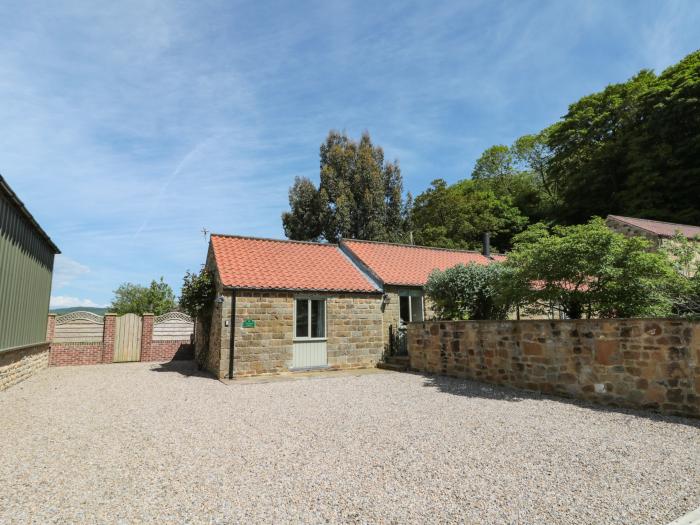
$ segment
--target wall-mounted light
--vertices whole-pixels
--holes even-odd
[[[389,294],[385,293],[384,293],[382,297],[382,304],[385,305],[389,304],[391,299]]]
[[[223,295],[220,295],[215,299],[215,303],[218,304],[223,304],[225,299]]]

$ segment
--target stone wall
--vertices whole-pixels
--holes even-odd
[[[290,292],[237,290],[235,299],[236,313],[233,319],[233,292],[222,291],[224,302],[215,308],[210,337],[210,349],[206,368],[220,378],[228,377],[228,360],[230,351],[232,323],[235,327],[234,373],[235,377],[286,372],[290,369],[293,355],[293,339],[294,299],[296,294]],[[366,367],[374,366],[381,357],[382,349],[382,316],[380,295],[358,294],[322,294],[326,299],[328,367],[332,369]],[[255,320],[255,327],[243,327],[244,319]]]
[[[436,321],[409,324],[409,352],[411,366],[414,370],[476,380],[625,407],[652,409],[673,414],[700,416],[700,322],[657,319],[618,319],[614,320],[522,321]]]
[[[49,361],[49,347],[47,343],[40,343],[42,344],[28,346],[4,351],[0,353],[0,391],[8,388],[28,378],[43,369],[48,367]]]
[[[383,324],[381,306],[381,296],[358,294],[344,294],[344,295],[329,297],[327,301],[327,333],[328,363],[330,368],[365,368],[375,366],[382,356],[383,348]]]

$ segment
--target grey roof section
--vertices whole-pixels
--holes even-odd
[[[45,241],[56,255],[61,253],[59,249],[43,229],[34,218],[17,195],[16,195],[2,175],[0,175],[0,192],[7,196],[9,200],[13,203],[22,215]]]

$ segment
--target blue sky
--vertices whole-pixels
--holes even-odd
[[[438,176],[451,182],[467,177],[484,148],[539,130],[564,114],[569,103],[612,82],[623,81],[643,67],[660,71],[700,46],[700,3],[696,1],[604,1],[314,2],[150,1],[31,2],[25,0],[0,4],[3,33],[0,54],[0,171],[62,250],[56,262],[52,301],[53,306],[108,304],[120,282],[146,283],[162,275],[178,292],[185,269],[199,269],[207,250],[201,230],[282,238],[280,215],[287,207],[287,189],[297,174],[318,179],[318,149],[330,128],[341,129],[356,137],[366,129],[390,159],[399,159],[407,189],[417,194]]]

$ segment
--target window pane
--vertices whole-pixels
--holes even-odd
[[[308,337],[308,300],[304,299],[296,300],[296,331],[295,333],[296,337]]]
[[[409,296],[400,296],[400,320],[406,323],[410,321],[409,308]]]
[[[311,300],[311,306],[312,310],[311,315],[311,337],[325,337],[325,301],[321,300]]]
[[[423,317],[422,296],[411,296],[411,314],[412,318],[411,321],[423,321]]]

